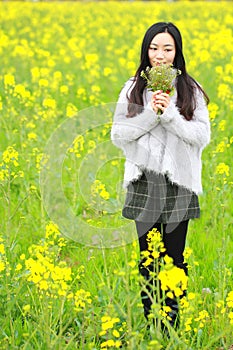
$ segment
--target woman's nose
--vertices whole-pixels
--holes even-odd
[[[163,59],[164,57],[164,55],[162,51],[158,51],[156,57],[158,59]]]

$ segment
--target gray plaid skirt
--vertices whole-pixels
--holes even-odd
[[[198,197],[195,193],[181,186],[172,183],[166,175],[156,174],[152,172],[144,171],[141,177],[137,180],[129,184],[127,188],[127,192],[124,206],[122,210],[122,214],[125,218],[143,222],[173,223],[200,217],[200,209]]]

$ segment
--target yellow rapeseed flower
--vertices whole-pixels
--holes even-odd
[[[69,154],[70,153],[74,153],[78,159],[79,158],[81,157],[81,154],[84,150],[85,139],[84,139],[83,135],[78,135],[75,139],[72,145],[73,146],[68,149]]]
[[[228,316],[230,320],[230,324],[233,325],[233,312],[231,311],[228,315]]]
[[[86,306],[86,304],[91,304],[92,301],[90,292],[83,290],[85,289],[81,289],[77,291],[76,292],[74,296],[75,309],[78,311],[85,308]]]
[[[68,86],[64,85],[61,85],[60,88],[60,92],[64,94],[68,94],[69,90]]]
[[[29,140],[37,140],[37,135],[35,134],[37,133],[31,132],[30,133],[29,132],[27,136]]]
[[[6,267],[4,261],[1,261],[0,259],[0,272],[4,271]]]
[[[114,324],[120,322],[120,319],[117,317],[111,317],[107,315],[106,315],[101,318],[102,326],[102,330],[107,331],[105,330],[112,329],[114,326]]]
[[[77,114],[78,109],[77,108],[76,106],[71,103],[68,103],[67,107],[66,108],[66,116],[68,117],[72,117],[76,114]]]
[[[38,83],[40,87],[48,87],[49,85],[49,81],[46,79],[43,78],[39,79]]]
[[[17,264],[15,269],[16,271],[20,271],[22,268],[22,264],[18,263],[20,264]]]
[[[209,114],[211,122],[212,121],[215,119],[219,110],[219,106],[216,103],[210,102],[208,106]]]
[[[226,125],[226,120],[221,120],[218,125],[218,129],[221,131],[225,131]]]
[[[15,84],[15,79],[14,75],[10,74],[5,74],[4,77],[4,84],[6,87],[10,86],[14,86]]]
[[[101,89],[100,88],[100,87],[96,85],[92,85],[91,87],[91,91],[95,93],[99,93]]]
[[[42,290],[48,290],[49,288],[48,282],[45,280],[43,280],[39,282],[39,288]]]
[[[228,84],[224,83],[220,83],[218,86],[217,90],[218,92],[218,96],[222,101],[226,101],[227,99],[231,98],[231,88]]]
[[[186,260],[190,257],[193,252],[193,251],[190,247],[186,247],[184,251],[184,259]]]
[[[50,98],[45,98],[43,101],[43,107],[48,108],[55,109],[56,107],[56,101],[54,99]]]
[[[215,149],[214,153],[223,153],[225,150],[226,145],[224,141],[221,141],[216,147],[216,151]]]
[[[98,195],[105,200],[108,200],[110,198],[110,194],[107,191],[104,184],[99,180],[95,180],[91,186],[91,192],[94,197],[97,195]]]
[[[108,76],[112,74],[112,69],[108,67],[105,67],[103,73],[103,75],[107,77]]]
[[[102,343],[101,344],[101,349],[105,348],[114,347],[115,345],[115,344],[114,340],[110,339]]]
[[[158,277],[161,282],[161,289],[165,291],[173,292],[176,297],[180,296],[184,293],[182,292],[187,289],[187,286],[188,278],[185,273],[183,269],[173,266],[171,269],[167,270],[160,271]]]
[[[14,88],[14,92],[17,96],[18,95],[23,98],[29,98],[31,95],[30,91],[26,90],[25,86],[22,84],[17,84],[17,86],[16,84]]]
[[[200,310],[202,311],[199,311],[199,315],[196,319],[195,317],[195,321],[200,321],[207,320],[209,318],[209,314],[208,311],[204,310]]]
[[[65,261],[56,261],[62,246],[65,246],[65,242],[64,238],[60,237],[60,233],[57,225],[51,222],[46,225],[46,231],[45,240],[41,240],[40,244],[33,244],[29,249],[30,257],[25,260],[25,256],[21,256],[21,260],[24,261],[27,273],[25,277],[30,282],[34,283],[40,292],[43,293],[53,298],[57,298],[60,296],[71,295],[70,291],[72,279],[72,271]],[[91,303],[90,294],[91,293],[81,290],[76,292],[73,298],[76,308],[76,310],[81,307],[83,308],[85,303]],[[76,279],[79,279],[78,274]],[[82,274],[82,267],[80,271]]]
[[[34,67],[30,69],[31,73],[32,79],[34,81],[37,81],[40,76],[40,69],[38,67]]]
[[[112,333],[114,337],[119,338],[120,336],[120,334],[115,328],[112,332]]]
[[[188,300],[194,300],[195,298],[195,293],[191,292],[189,292],[187,296]]]
[[[5,254],[5,248],[3,243],[0,243],[0,254],[3,254],[1,255]]]
[[[229,308],[233,308],[233,291],[230,291],[228,294],[226,299],[227,305]]]
[[[224,175],[229,176],[230,169],[228,165],[223,162],[222,162],[220,163],[216,166],[216,168],[215,173],[218,174],[223,175],[221,174],[226,174]]]
[[[13,166],[17,166],[19,165],[18,162],[18,152],[13,148],[15,147],[9,146],[8,146],[6,150],[3,153],[3,157],[2,155],[3,161],[3,162],[7,164],[12,163],[15,165]]]
[[[22,308],[24,313],[28,313],[29,312],[31,308],[30,304],[26,304],[28,305],[24,305],[23,308]]]
[[[188,332],[192,330],[191,323],[192,325],[192,317],[188,317],[185,321],[185,332]]]

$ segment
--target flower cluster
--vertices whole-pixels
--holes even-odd
[[[195,332],[196,333],[200,332],[200,330],[204,329],[206,325],[209,321],[210,320],[210,316],[208,311],[204,309],[199,311],[196,308],[196,304],[200,305],[203,303],[202,296],[191,292],[189,293],[188,293],[186,297],[182,298],[180,302],[181,309],[180,311],[181,317],[182,323],[183,321],[184,326],[181,332],[182,334],[191,332],[191,333]]]
[[[44,293],[49,296],[55,298],[66,295],[69,289],[69,282],[72,281],[72,274],[71,269],[66,263],[62,261],[56,262],[56,258],[59,253],[61,248],[64,244],[64,240],[61,236],[56,225],[52,223],[49,223],[46,228],[46,238],[39,243],[41,244],[34,244],[29,247],[30,258],[25,259],[25,266],[27,273],[26,275],[29,282],[33,282],[37,287],[40,293]],[[56,250],[56,246],[58,247]]]
[[[175,294],[176,297],[182,296],[187,287],[188,278],[185,273],[184,270],[175,266],[170,267],[172,268],[165,269],[159,273],[158,277],[161,282],[161,288],[163,291],[167,291],[167,296],[171,298],[173,298]]]
[[[228,315],[228,316],[230,320],[230,324],[233,325],[233,291],[230,291],[227,296],[226,300],[227,306],[230,310],[229,314]]]
[[[3,241],[3,240],[0,236],[0,278],[2,273],[6,268],[7,261],[6,258],[5,253],[5,249]]]
[[[119,339],[123,330],[123,326],[120,323],[120,319],[117,317],[112,317],[108,315],[106,315],[101,318],[101,326],[102,330],[98,333],[101,337],[105,336],[106,340],[101,343],[101,349],[103,350],[107,350],[107,348],[120,348],[122,344],[122,341],[120,340]]]
[[[61,237],[58,227],[55,223],[49,222],[46,227],[45,239],[41,240],[40,244],[33,244],[29,249],[30,256],[27,260],[24,254],[21,256],[21,260],[24,260],[26,271],[26,277],[27,281],[32,282],[37,288],[40,295],[44,295],[49,297],[52,299],[56,299],[60,297],[67,297],[68,302],[73,302],[75,311],[79,311],[85,309],[87,304],[91,304],[92,301],[90,293],[81,288],[75,291],[72,290],[72,283],[75,279],[78,280],[83,272],[83,266],[80,266],[77,276],[73,276],[71,268],[65,261],[59,261],[59,257],[61,250],[66,244],[65,238]]]
[[[91,192],[94,197],[97,195],[99,195],[102,199],[107,200],[110,198],[110,195],[106,189],[104,184],[99,180],[95,180],[92,185],[91,188]]]
[[[161,90],[163,92],[170,94],[174,87],[173,82],[174,84],[174,79],[179,75],[181,74],[181,71],[176,69],[170,64],[161,64],[151,67],[147,67],[146,70],[141,72],[141,77],[145,79],[147,83],[147,87],[153,91]]]
[[[80,158],[82,154],[82,153],[84,150],[84,146],[85,140],[83,136],[84,135],[78,135],[75,139],[72,145],[73,146],[68,149],[69,154],[70,153],[74,153],[78,159],[79,158]]]
[[[74,295],[74,299],[75,311],[80,311],[86,308],[87,304],[91,304],[92,302],[91,295],[89,291],[85,291],[84,289],[78,289]],[[73,293],[71,293],[71,295],[72,297]],[[69,298],[70,296],[70,295],[68,296]]]
[[[148,246],[148,250],[142,251],[141,254],[142,259],[144,260],[143,265],[143,266],[147,267],[157,259],[160,257],[161,253],[165,252],[164,243],[163,245],[161,233],[155,228],[154,228],[148,233],[147,238]]]
[[[219,163],[216,167],[216,174],[222,175],[229,176],[230,172],[230,169],[228,165],[223,162]]]
[[[2,157],[2,161],[0,164],[0,181],[8,180],[12,180],[18,177],[24,177],[24,172],[18,169],[19,165],[18,160],[18,153],[13,146],[8,146],[6,150],[3,152]]]

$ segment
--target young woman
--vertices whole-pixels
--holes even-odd
[[[121,91],[115,112],[111,135],[112,140],[115,145],[123,150],[126,157],[124,179],[124,185],[127,190],[126,198],[122,213],[124,217],[135,221],[139,241],[140,251],[148,250],[147,233],[154,228],[160,231],[163,238],[166,254],[173,258],[173,264],[187,272],[187,268],[183,256],[189,220],[200,216],[200,209],[197,195],[202,192],[201,175],[201,155],[203,148],[210,142],[210,126],[207,107],[208,97],[199,84],[187,73],[185,61],[182,50],[182,39],[178,28],[172,23],[160,22],[151,26],[146,32],[142,43],[140,64],[134,77],[128,80]],[[146,81],[140,76],[143,69],[162,64],[171,64],[182,73],[175,78],[174,85],[174,92],[172,96],[161,91],[151,92],[146,86]],[[178,300],[166,298],[166,305],[170,306],[169,321],[172,326],[176,326],[178,311]],[[146,293],[142,292],[145,317],[150,313],[152,301]],[[140,270],[146,279],[150,280],[150,271],[139,264]]]

